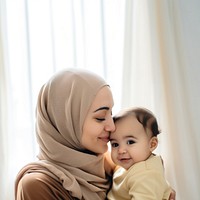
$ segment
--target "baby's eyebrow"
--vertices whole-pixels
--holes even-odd
[[[123,139],[136,139],[138,138],[132,135],[126,135],[128,136],[124,136]],[[111,138],[108,140],[112,141],[116,139]]]
[[[136,140],[136,137],[132,135],[128,135],[123,138],[135,138]]]
[[[99,111],[100,110],[109,110],[109,107],[103,106],[105,107],[101,107],[94,111],[95,112]]]

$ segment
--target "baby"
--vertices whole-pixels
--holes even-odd
[[[156,119],[152,112],[144,108],[131,108],[121,112],[117,115],[114,118],[115,125],[116,127],[115,131],[111,133],[110,137],[111,149],[111,156],[114,163],[118,166],[113,176],[113,184],[111,189],[108,194],[107,198],[110,200],[148,200],[168,200],[171,192],[171,188],[165,179],[163,163],[161,157],[152,153],[156,148],[158,144],[158,140],[157,136],[160,132]]]

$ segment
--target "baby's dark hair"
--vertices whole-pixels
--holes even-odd
[[[153,113],[149,110],[145,108],[139,107],[134,107],[132,108],[126,109],[120,112],[120,113],[113,117],[114,122],[116,122],[127,117],[132,116],[136,117],[136,118],[143,126],[146,132],[147,132],[147,128],[148,129],[151,131],[152,135],[153,136],[151,137],[156,136],[161,133],[161,132],[158,126],[157,120]]]

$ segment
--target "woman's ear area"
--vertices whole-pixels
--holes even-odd
[[[158,145],[158,138],[155,136],[151,138],[149,142],[150,147],[150,151],[153,152],[156,148]]]

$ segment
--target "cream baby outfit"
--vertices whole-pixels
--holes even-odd
[[[171,189],[164,177],[164,169],[161,157],[159,156],[152,156],[145,161],[140,162],[135,164],[127,170],[121,167],[114,173],[113,180],[113,185],[107,196],[108,200],[168,200],[171,192]]]

